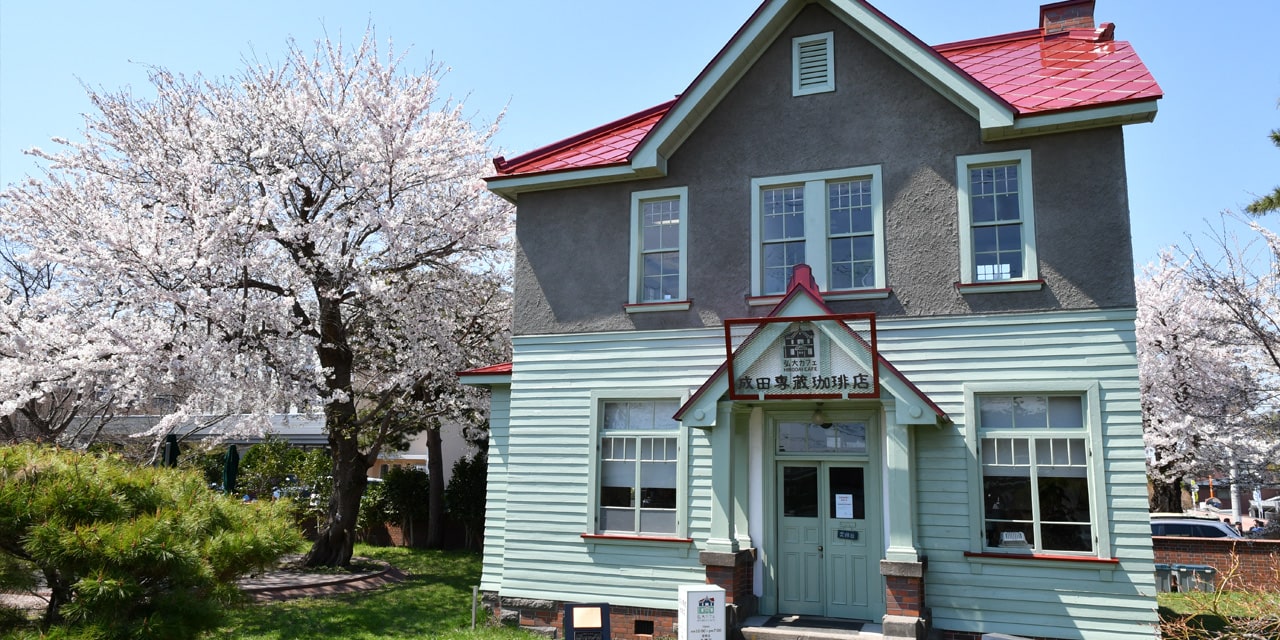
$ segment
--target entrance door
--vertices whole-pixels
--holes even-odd
[[[878,565],[880,550],[879,518],[869,523],[866,515],[879,513],[878,500],[865,463],[829,462],[779,462],[778,467],[778,542],[778,612],[844,618],[871,619],[883,614]]]

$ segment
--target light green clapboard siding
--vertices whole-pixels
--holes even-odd
[[[594,448],[590,426],[592,390],[606,397],[614,390],[619,398],[641,389],[676,389],[677,397],[697,388],[724,361],[723,334],[717,329],[692,332],[645,332],[516,338],[515,342],[510,446],[512,451],[501,592],[504,596],[554,599],[564,601],[608,601],[618,605],[675,607],[676,585],[704,582],[704,570],[698,561],[698,547],[688,543],[619,543],[584,539],[581,534],[594,532],[594,515],[587,501],[590,468],[586,465]],[[710,443],[706,433],[691,429],[686,435],[687,460],[688,536],[705,540],[709,529],[708,506],[711,486]]]
[[[497,591],[501,587],[505,540],[505,515],[508,495],[507,468],[509,429],[509,386],[497,385],[490,390],[490,419],[488,461],[487,465],[485,523],[481,583],[480,588],[485,591]]]
[[[927,600],[938,627],[1077,638],[1077,627],[1096,638],[1150,637],[1155,619],[1149,533],[1144,537],[1146,497],[1131,310],[1115,310],[880,320],[878,334],[880,351],[953,419],[953,424],[915,428],[917,543],[928,557]],[[510,426],[504,441],[511,454],[502,470],[506,477],[499,567],[490,555],[494,523],[486,533],[485,588],[499,585],[504,596],[567,600],[605,600],[621,605],[674,608],[675,585],[704,580],[697,553],[710,528],[711,461],[708,431],[688,430],[688,533],[694,544],[595,544],[581,537],[594,526],[587,499],[589,471],[591,391],[607,395],[648,388],[696,389],[724,360],[722,329],[682,330],[516,337]],[[974,549],[977,515],[970,513],[969,479],[974,459],[965,444],[964,384],[1061,380],[1097,381],[1104,420],[1106,502],[1110,529],[1104,532],[1121,564],[1115,572],[1053,563],[978,564],[963,555]]]
[[[1022,314],[934,320],[881,321],[878,328],[880,352],[947,413],[955,424],[916,430],[918,536],[922,552],[930,558],[925,597],[939,628],[975,631],[1001,631],[1026,636],[1075,637],[1102,638],[1152,637],[1156,619],[1149,531],[1145,538],[1134,527],[1146,522],[1146,487],[1131,310],[1082,313]],[[971,514],[967,480],[975,460],[965,446],[964,384],[1064,380],[1097,381],[1103,420],[1105,494],[1110,528],[1105,534],[1126,571],[1107,571],[1061,563],[1017,563],[1007,566],[967,559],[963,553],[977,549],[978,514]]]

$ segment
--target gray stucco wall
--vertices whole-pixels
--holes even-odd
[[[671,157],[666,178],[521,194],[518,205],[514,327],[517,334],[527,334],[713,326],[728,318],[766,314],[768,307],[750,307],[750,178],[880,164],[884,189],[888,300],[830,302],[834,311],[921,316],[1006,311],[1130,307],[1135,303],[1122,130],[1116,127],[983,144],[977,121],[935,92],[818,5],[807,7]],[[953,284],[959,280],[959,228],[955,182],[956,156],[1028,148],[1032,155],[1036,236],[1040,275],[1047,285],[1037,292],[960,295]],[[628,293],[631,192],[674,186],[688,186],[688,291],[693,304],[689,311],[626,315],[623,309]],[[791,97],[791,37],[827,31],[835,32],[836,92]]]

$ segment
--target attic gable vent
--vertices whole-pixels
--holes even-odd
[[[796,96],[835,91],[833,48],[832,44],[833,32],[824,33],[793,38],[793,96]]]

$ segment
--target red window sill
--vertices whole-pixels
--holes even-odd
[[[663,537],[649,536],[640,536],[605,534],[592,534],[584,533],[580,536],[585,540],[602,540],[607,541],[611,540],[624,541],[656,542],[667,543],[678,543],[689,544],[693,542],[692,538]]]
[[[973,552],[965,551],[964,557],[1009,559],[1024,560],[1058,561],[1115,565],[1119,564],[1118,558],[1104,558],[1077,556],[1044,554],[1026,554],[983,552]]]

